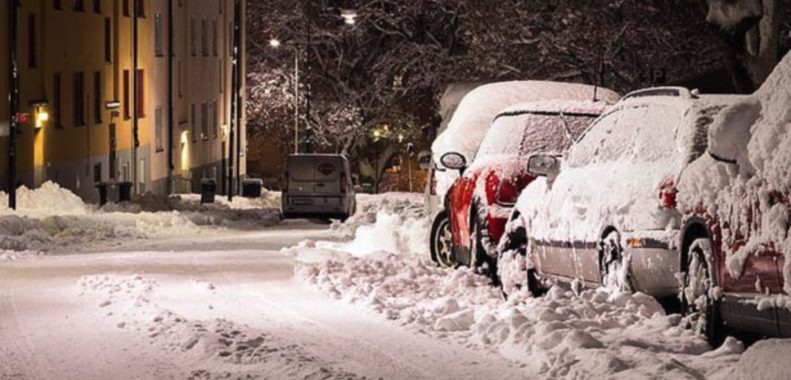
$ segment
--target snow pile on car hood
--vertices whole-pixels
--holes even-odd
[[[463,154],[471,162],[479,146],[489,128],[494,117],[505,108],[519,103],[552,100],[593,100],[595,90],[597,100],[611,104],[616,103],[620,96],[611,90],[580,84],[539,81],[513,81],[488,84],[478,87],[466,95],[461,101],[445,131],[439,135],[432,145],[434,161],[438,164],[441,156],[448,152],[457,152]],[[443,196],[457,175],[455,171],[437,172],[437,193]]]
[[[658,376],[670,378],[709,378],[729,371],[743,349],[738,341],[729,339],[723,347],[713,351],[703,339],[681,326],[681,316],[664,314],[660,305],[651,297],[641,294],[611,293],[603,289],[591,290],[576,293],[555,287],[543,298],[533,298],[516,294],[508,301],[502,300],[499,290],[488,285],[489,280],[466,269],[447,271],[427,261],[382,252],[368,257],[338,256],[323,263],[301,263],[297,270],[300,277],[338,299],[365,306],[408,328],[434,336],[463,342],[487,350],[493,350],[523,365],[526,377],[557,378],[597,378],[611,376],[634,378]]]

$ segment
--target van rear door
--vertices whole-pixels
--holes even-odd
[[[314,156],[303,156],[292,156],[288,158],[287,167],[289,179],[288,193],[293,194],[310,194],[313,192],[314,182]]]
[[[315,194],[331,194],[335,195],[340,193],[340,189],[341,173],[344,167],[341,157],[335,156],[316,156],[314,162],[314,185],[313,190]]]

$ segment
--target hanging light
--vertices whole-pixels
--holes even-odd
[[[341,16],[344,20],[344,22],[348,25],[353,25],[356,23],[356,19],[358,15],[356,11],[357,10],[349,9],[342,9],[341,12]]]

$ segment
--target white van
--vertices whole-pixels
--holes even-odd
[[[314,217],[323,218],[337,218],[343,220],[354,214],[356,210],[355,192],[349,163],[345,156],[333,154],[296,154],[288,157],[285,168],[284,178],[285,182],[282,193],[282,210],[284,218]]]

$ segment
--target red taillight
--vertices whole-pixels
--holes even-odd
[[[515,184],[511,181],[507,179],[503,179],[499,184],[497,188],[496,197],[496,202],[501,205],[510,206],[516,204],[517,199],[519,195],[519,190]]]
[[[340,175],[340,193],[342,194],[346,194],[347,192],[346,176],[344,172],[341,172]]]
[[[660,185],[658,194],[660,207],[668,209],[675,209],[677,206],[677,190],[675,186],[673,178],[666,178]]]

